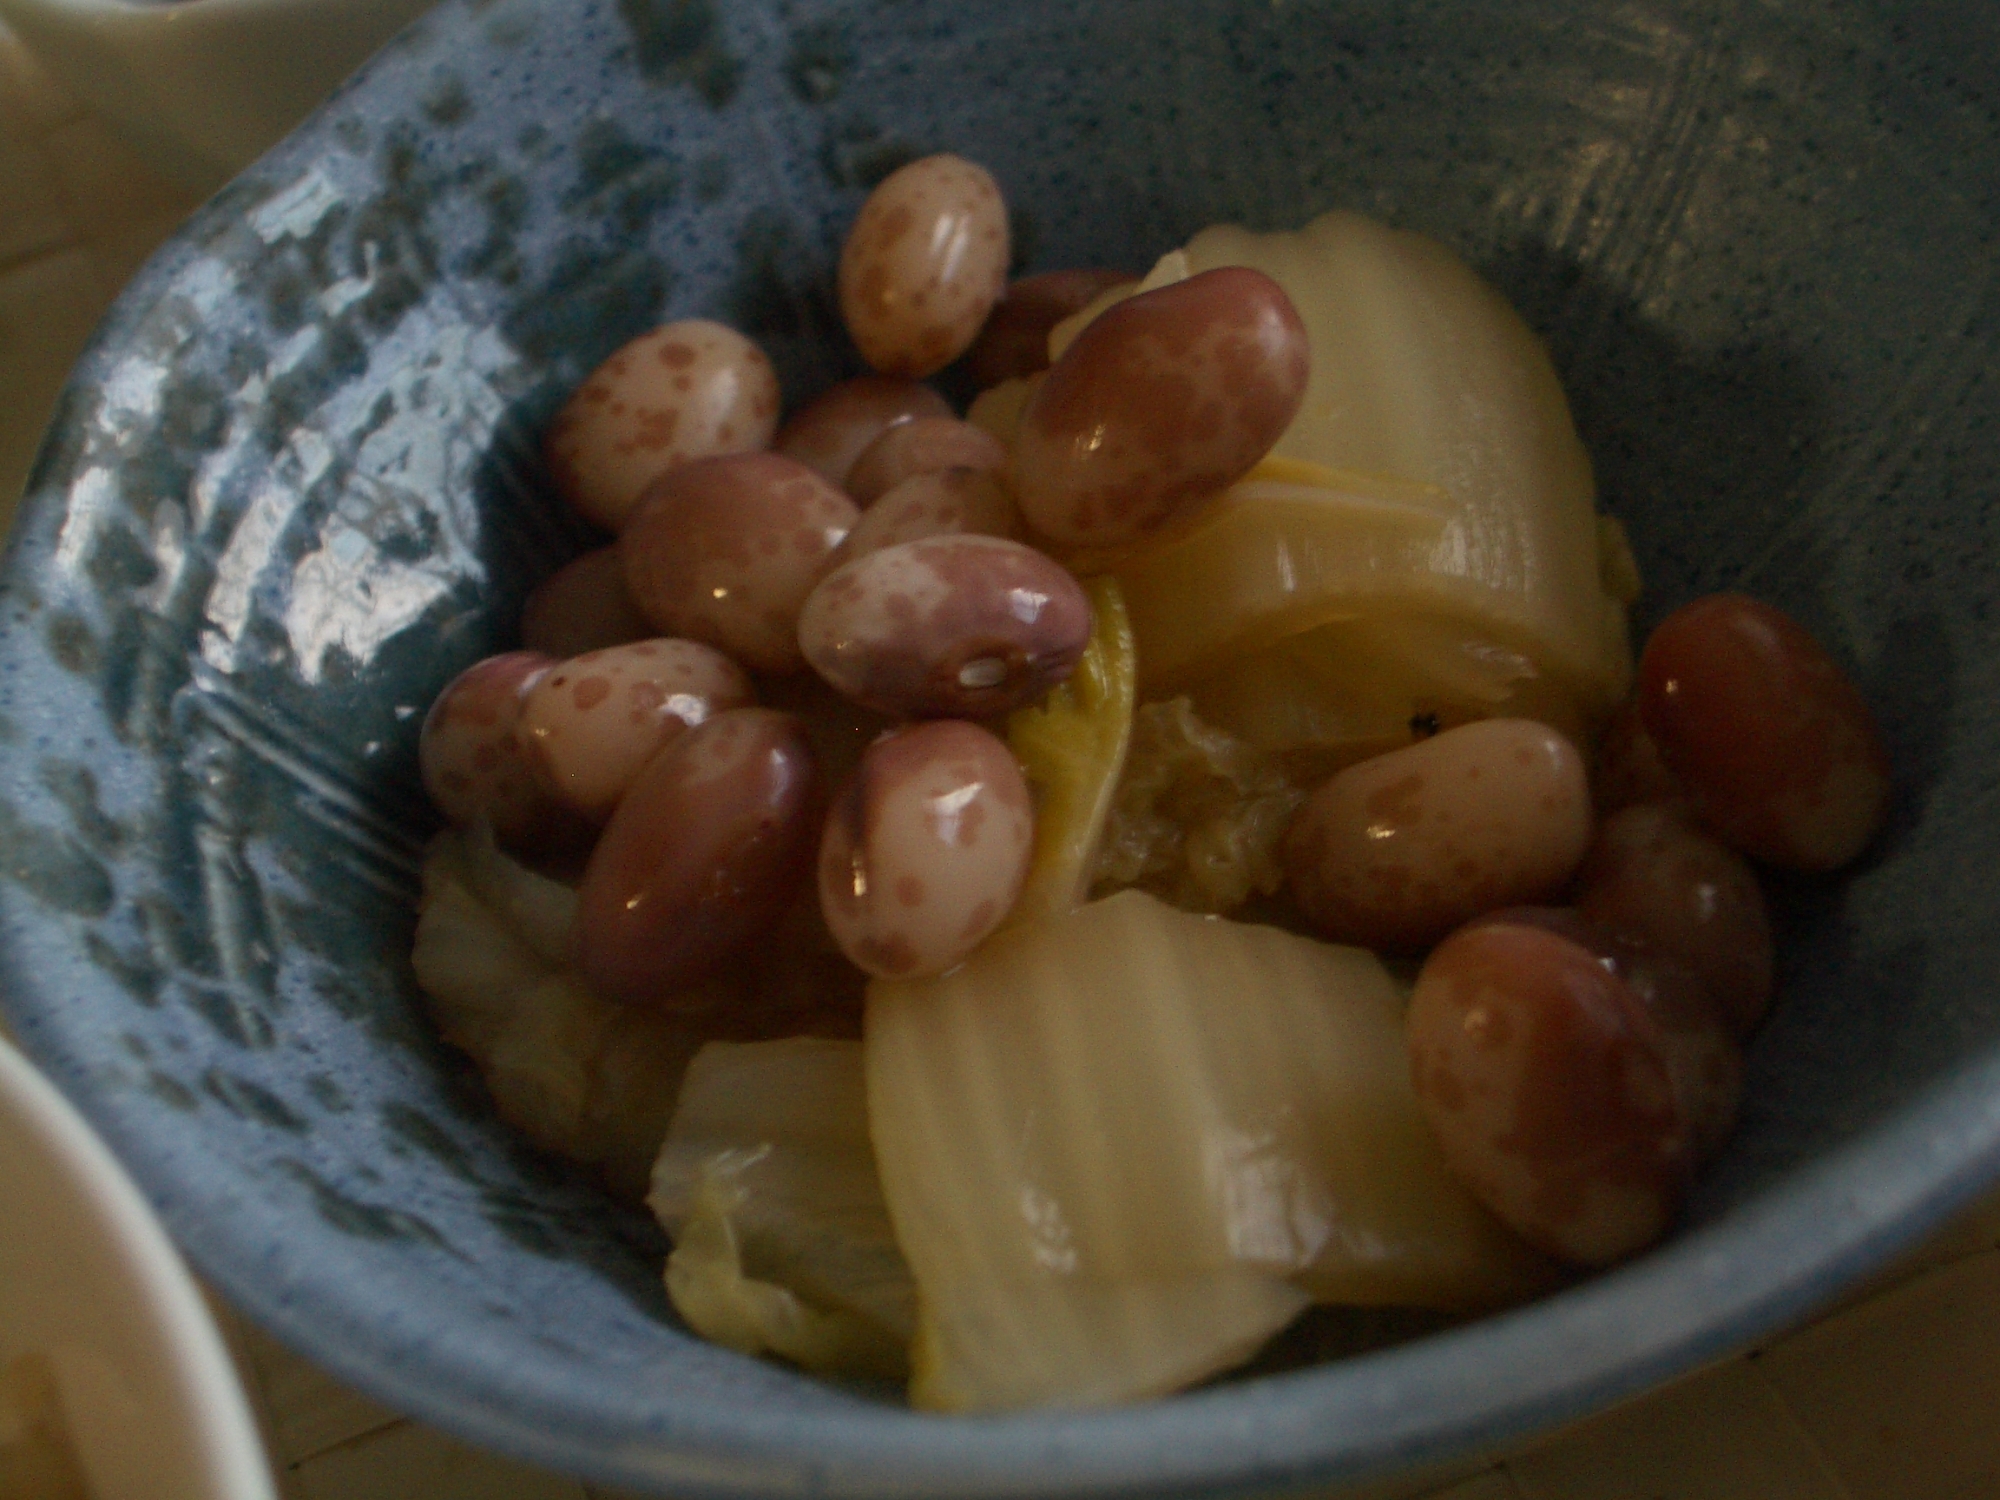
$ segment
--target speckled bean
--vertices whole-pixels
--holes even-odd
[[[1581,758],[1565,736],[1530,720],[1496,719],[1467,724],[1350,767],[1323,784],[1303,805],[1284,843],[1284,862],[1292,889],[1307,917],[1328,937],[1388,951],[1417,952],[1482,911],[1548,900],[1562,888],[1584,853],[1591,835],[1589,791]]]
[[[1737,851],[1780,867],[1812,871],[1832,870],[1850,861],[1869,843],[1887,813],[1890,784],[1888,762],[1871,714],[1857,687],[1804,628],[1771,606],[1738,594],[1715,594],[1681,607],[1656,628],[1641,657],[1638,692],[1642,719],[1666,763],[1689,787],[1699,819]]]
[[[725,712],[678,736],[649,762],[612,817],[589,860],[579,891],[577,949],[584,978],[600,993],[626,1003],[672,1006],[675,990],[713,971],[779,918],[809,876],[824,803],[821,783],[801,725],[790,715],[758,707]]]
[[[1743,1095],[1745,1072],[1744,1050],[1712,995],[1693,973],[1662,954],[1631,948],[1608,936],[1596,950],[1602,963],[1609,962],[1657,1024],[1661,1035],[1660,1053],[1688,1132],[1689,1146],[1697,1165],[1711,1158],[1735,1130]]]
[[[587,551],[546,578],[529,593],[523,605],[520,627],[522,647],[563,659],[645,638],[653,633],[626,588],[622,564],[615,546]]]
[[[1661,1029],[1625,983],[1586,948],[1534,924],[1478,924],[1455,933],[1433,951],[1417,979],[1407,1017],[1412,1083],[1448,1161],[1475,1196],[1533,1244],[1580,1265],[1607,1265],[1644,1247],[1664,1232],[1686,1188],[1693,1160],[1690,1130],[1668,1072]]]
[[[820,847],[819,884],[824,918],[842,949],[858,966],[879,977],[910,978],[939,974],[965,958],[1010,911],[1026,875],[1033,843],[1033,807],[1025,781],[1005,743],[975,724],[939,719],[894,730],[871,745],[856,772],[830,810]]]
[[[995,472],[968,468],[953,468],[909,477],[876,500],[864,513],[826,564],[829,572],[855,559],[894,545],[934,536],[972,534],[1020,539],[1023,524],[1009,490]]]
[[[799,640],[808,661],[828,682],[858,703],[898,717],[990,717],[1034,700],[1069,676],[1087,643],[1093,621],[1089,600],[1074,578],[1050,558],[1020,543],[986,536],[952,535],[907,542],[869,554],[831,572],[812,593],[800,615]]]
[[[647,762],[678,734],[722,712],[754,704],[756,696],[748,679],[734,663],[711,647],[688,640],[647,639],[576,656],[543,673],[526,695],[516,731],[543,786],[567,806],[598,822],[608,818]]]
[[[856,460],[849,473],[845,489],[856,504],[865,508],[904,480],[919,474],[957,467],[1003,472],[1010,462],[1007,448],[992,434],[955,418],[919,417],[886,429]]]
[[[1643,804],[1620,810],[1602,824],[1579,872],[1576,901],[1580,913],[1598,926],[1664,954],[1693,972],[1712,996],[1737,1037],[1747,1036],[1767,1010],[1773,987],[1773,940],[1762,891],[1754,872],[1740,857],[1670,808]]]
[[[774,450],[814,469],[835,485],[844,487],[855,460],[889,427],[918,417],[953,417],[951,405],[932,388],[913,379],[869,374],[836,384],[802,407],[778,430]]]
[[[517,651],[486,658],[460,673],[433,702],[421,729],[418,761],[423,784],[435,806],[452,823],[464,826],[483,818],[490,823],[498,839],[519,851],[542,852],[569,841],[570,821],[552,797],[539,785],[516,734],[526,695],[557,661],[539,652]]]
[[[1027,404],[1016,439],[1014,477],[1017,499],[1031,526],[1057,542],[1075,546],[1108,546],[1130,542],[1208,499],[1250,470],[1283,434],[1301,404],[1309,370],[1308,338],[1299,315],[1278,283],[1250,268],[1228,266],[1130,297],[1093,320],[1051,368]]]
[[[1010,247],[1006,208],[997,184],[983,168],[954,155],[938,154],[909,163],[880,182],[864,204],[844,244],[838,268],[838,296],[845,325],[866,363],[885,374],[923,377],[943,368],[971,345],[1004,290]]]
[[[779,673],[801,666],[797,635],[799,610],[830,556],[860,514],[846,496],[809,468],[776,454],[748,454],[702,460],[670,471],[649,488],[618,544],[633,600],[657,632],[710,643],[752,670]]]
[[[1712,1155],[1734,1129],[1742,1096],[1744,1069],[1743,1051],[1715,999],[1696,974],[1670,954],[1601,927],[1574,908],[1512,908],[1478,918],[1468,926],[1536,926],[1583,947],[1622,981],[1659,1029],[1659,1047],[1697,1162]]]
[[[627,343],[600,365],[559,412],[545,435],[545,457],[558,491],[585,517],[611,531],[619,530],[646,485],[672,466],[713,455],[767,448],[776,429],[780,395],[775,369],[756,345],[725,325],[699,319],[669,323]]]
[[[1136,280],[1127,272],[1095,268],[1055,270],[1016,280],[1008,288],[965,357],[965,367],[975,386],[983,390],[1008,379],[1023,377],[1049,367],[1048,337],[1053,326],[1085,308],[1103,292]]]

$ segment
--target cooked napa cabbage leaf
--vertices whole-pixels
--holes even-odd
[[[1599,720],[1624,693],[1631,673],[1624,607],[1633,592],[1629,553],[1594,514],[1592,473],[1545,349],[1504,299],[1440,244],[1338,211],[1292,233],[1256,234],[1228,225],[1203,231],[1184,248],[1188,271],[1254,265],[1283,284],[1309,329],[1313,369],[1299,414],[1264,465],[1182,528],[1116,563],[1140,648],[1142,697],[1188,692],[1203,716],[1263,749],[1327,751],[1335,764],[1411,738],[1410,723],[1508,713],[1550,718],[1574,732]],[[1385,645],[1414,635],[1422,649],[1385,654]]]
[[[915,1322],[914,1285],[892,1234],[869,1139],[860,1043],[804,1037],[745,1044],[714,1042],[703,1047],[687,1070],[681,1098],[654,1168],[648,1203],[676,1243],[665,1272],[668,1291],[690,1326],[707,1338],[750,1353],[775,1353],[822,1373],[901,1377]]]
[[[1373,955],[1261,927],[1187,914],[1130,890],[1057,918],[994,936],[958,970],[931,980],[871,983],[866,1026],[867,1097],[878,1165],[896,1236],[919,1286],[921,1386],[968,1404],[1006,1361],[992,1350],[1024,1348],[1039,1338],[1077,1342],[1075,1288],[1154,1288],[1168,1301],[1205,1277],[1248,1297],[1235,1277],[1263,1278],[1327,1301],[1459,1309],[1488,1308],[1549,1287],[1552,1269],[1474,1202],[1448,1171],[1409,1086],[1399,990]],[[1078,1389],[1108,1390],[1154,1366],[1131,1350],[1093,1348],[1074,1370]],[[1266,1299],[1258,1316],[1221,1324],[1201,1360],[1217,1359],[1280,1302]],[[1077,1400],[1056,1361],[1037,1400]]]
[[[971,1294],[927,1301],[912,1355],[911,1403],[921,1409],[957,1412],[994,1412],[1040,1407],[1089,1407],[1162,1396],[1242,1364],[1310,1304],[1306,1293],[1282,1279],[1259,1273],[1224,1271],[1153,1281],[1096,1281],[1043,1277],[970,1289]]]
[[[977,395],[967,409],[965,421],[986,431],[1010,447],[1014,442],[1023,412],[1044,375],[1039,372],[1028,376],[1014,377],[1000,382]]]
[[[1132,886],[1146,888],[1184,910],[1227,914],[1255,895],[1273,895],[1284,881],[1278,849],[1305,792],[1272,756],[1202,721],[1186,697],[1142,706],[1134,713],[1132,740],[1094,866],[1095,889],[1101,893]]]
[[[749,1041],[800,1034],[858,1037],[863,976],[845,959],[824,926],[816,898],[803,898],[781,918],[766,944],[727,972],[677,989],[651,1006],[618,1005],[595,994],[571,964],[576,891],[510,860],[480,827],[440,833],[427,850],[413,964],[428,1010],[445,1041],[470,1054],[493,1095],[498,1113],[540,1147],[595,1169],[619,1197],[640,1199],[675,1105],[683,1070],[702,1041],[720,1036]]]
[[[1125,760],[1131,731],[1137,669],[1133,639],[1119,586],[1107,575],[1084,581],[1094,612],[1093,634],[1073,674],[1036,704],[1015,711],[1007,720],[1006,739],[1028,782],[1036,804],[1034,843],[1028,876],[1007,921],[1016,925],[1069,911],[1086,898],[1093,876],[1098,848]]]
[[[749,1196],[731,1177],[736,1162],[727,1158],[703,1164],[663,1274],[670,1298],[693,1331],[707,1340],[749,1355],[776,1355],[819,1374],[900,1377],[907,1369],[905,1349],[885,1339],[879,1327],[845,1310],[816,1308],[782,1284],[746,1272],[736,1217]]]
[[[445,1040],[469,1054],[482,1074],[501,1117],[541,1147],[598,1170],[614,1193],[639,1199],[672,1112],[681,1074],[699,1042],[699,1034],[680,1017],[613,1004],[596,996],[567,965],[575,892],[513,862],[477,831],[453,830],[437,835],[428,851],[412,962],[429,1011]]]

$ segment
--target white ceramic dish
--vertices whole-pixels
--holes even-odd
[[[276,1500],[262,1445],[232,1362],[186,1267],[122,1169],[61,1095],[0,1038],[0,1372],[24,1356],[40,1355],[52,1369],[72,1449],[94,1500]]]

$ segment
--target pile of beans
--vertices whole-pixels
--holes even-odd
[[[1775,609],[1739,594],[1718,594],[1689,603],[1658,625],[1641,656],[1636,697],[1617,715],[1600,748],[1594,792],[1579,752],[1555,730],[1522,719],[1474,722],[1345,770],[1318,789],[1301,810],[1284,847],[1289,881],[1302,910],[1321,934],[1391,952],[1426,953],[1407,1015],[1413,1084],[1453,1168],[1481,1200],[1531,1242],[1576,1264],[1609,1264],[1652,1242],[1670,1223],[1695,1169],[1731,1132],[1742,1088],[1742,1043],[1764,1015],[1773,991],[1772,937],[1754,861],[1776,868],[1824,873],[1854,860],[1878,830],[1889,801],[1888,763],[1863,697],[1811,635]]]
[[[486,818],[509,849],[548,864],[583,853],[576,952],[584,977],[608,998],[659,1006],[769,933],[817,868],[821,915],[843,952],[871,975],[933,975],[957,963],[1004,920],[1027,876],[1035,813],[1021,769],[989,725],[1068,678],[1093,634],[1092,608],[1078,580],[1043,547],[1131,541],[1198,504],[1254,467],[1290,422],[1306,385],[1306,333],[1284,293],[1260,272],[1222,270],[1125,301],[1077,338],[1025,409],[1016,450],[958,417],[922,379],[962,356],[990,382],[1043,370],[1050,328],[1126,277],[1103,271],[1060,272],[1007,286],[1007,210],[989,174],[961,158],[935,155],[893,173],[866,201],[842,251],[838,282],[845,325],[873,372],[829,389],[778,426],[778,382],[766,356],[737,332],[702,320],[669,324],[621,347],[577,390],[546,433],[547,467],[563,496],[617,541],[555,573],[527,602],[521,650],[478,663],[448,687],[426,721],[420,754],[427,788],[454,822]],[[888,727],[835,788],[800,717],[759,704],[770,685],[808,671]]]
[[[481,661],[450,684],[425,722],[424,783],[447,818],[488,821],[504,845],[545,866],[580,860],[577,964],[594,989],[620,1002],[658,1006],[759,943],[817,875],[820,912],[843,953],[869,974],[907,979],[951,968],[1003,921],[1023,885],[1034,836],[1032,796],[994,721],[1066,679],[1092,635],[1091,606],[1062,556],[1125,546],[1175,522],[1252,469],[1293,421],[1308,379],[1307,335],[1283,289],[1253,269],[1218,269],[1117,302],[1085,326],[1027,396],[1012,449],[963,420],[922,380],[960,357],[983,385],[1045,370],[1049,330],[1128,278],[1110,271],[1061,271],[1007,285],[1007,212],[991,177],[963,159],[935,155],[902,168],[870,195],[845,245],[837,278],[846,327],[873,372],[830,388],[779,425],[776,374],[755,344],[714,322],[674,322],[620,348],[577,391],[546,434],[548,469],[565,498],[617,540],[552,575],[527,601],[520,650]],[[1787,869],[1830,870],[1857,856],[1882,820],[1889,788],[1885,758],[1861,696],[1810,635],[1766,605],[1726,594],[1692,603],[1663,622],[1644,650],[1636,697],[1608,729],[1594,770],[1559,732],[1525,719],[1469,723],[1340,772],[1308,798],[1283,845],[1288,884],[1306,926],[1330,939],[1426,958],[1409,1007],[1412,1079],[1449,1161],[1480,1199],[1536,1245],[1583,1265],[1617,1260],[1663,1232],[1696,1166],[1731,1130],[1742,1082],[1741,1045],[1772,995],[1771,935],[1752,860]],[[834,787],[808,722],[759,700],[810,672],[884,729]]]

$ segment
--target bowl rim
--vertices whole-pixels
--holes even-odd
[[[668,1441],[638,1440],[580,1407],[528,1421],[505,1374],[453,1356],[450,1344],[403,1346],[389,1327],[394,1309],[349,1295],[343,1316],[327,1319],[328,1305],[270,1277],[269,1249],[225,1216],[204,1216],[157,1167],[116,1090],[95,1088],[86,1065],[56,1049],[46,1064],[161,1201],[160,1213],[189,1256],[245,1316],[361,1393],[482,1448],[596,1482],[714,1500],[801,1493],[832,1498],[951,1495],[969,1500],[1238,1495],[1296,1487],[1458,1477],[1529,1439],[1751,1347],[1808,1318],[1855,1281],[1920,1240],[2000,1178],[2000,1055],[1982,1059],[1935,1083],[1897,1118],[1868,1129],[1721,1218],[1683,1233],[1637,1259],[1543,1299],[1399,1345],[1300,1371],[1216,1385],[1129,1407],[967,1417],[870,1406],[804,1413],[739,1406],[683,1388],[660,1402],[673,1427]]]
[[[703,1401],[682,1402],[695,1438],[684,1453],[608,1455],[597,1444],[438,1398],[419,1369],[385,1365],[362,1350],[316,1348],[328,1367],[379,1399],[521,1459],[613,1484],[654,1483],[663,1494],[728,1500],[805,1491],[829,1498],[951,1495],[957,1500],[1057,1500],[1062,1497],[1262,1494],[1300,1485],[1354,1485],[1435,1474],[1439,1483],[1537,1436],[1750,1349],[1821,1311],[1843,1290],[1923,1239],[2000,1178],[2000,1056],[1935,1085],[1920,1104],[1713,1223],[1684,1233],[1644,1257],[1546,1298],[1419,1339],[1303,1371],[1216,1385],[1129,1407],[969,1417],[882,1409],[878,1421],[765,1412]],[[289,1338],[299,1313],[276,1302],[258,1308]],[[1953,1159],[1953,1144],[1977,1140],[1981,1148]]]
[[[147,1313],[147,1326],[130,1330],[134,1339],[151,1345],[151,1358],[170,1373],[168,1420],[189,1436],[203,1487],[199,1493],[217,1500],[277,1500],[260,1432],[232,1359],[205,1300],[161,1222],[128,1173],[69,1099],[0,1033],[0,1128],[53,1169],[72,1212],[89,1223]]]

